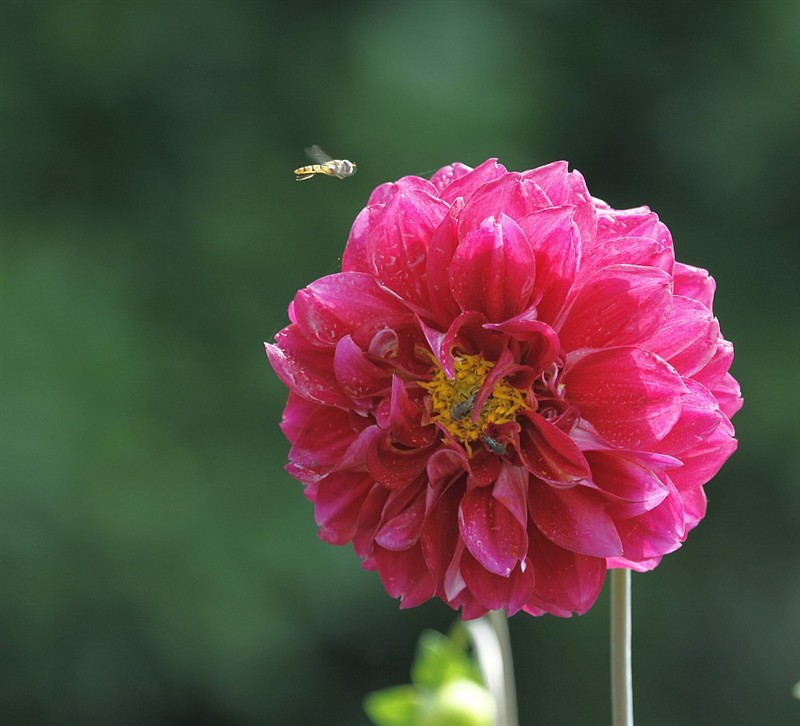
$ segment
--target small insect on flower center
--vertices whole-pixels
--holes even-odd
[[[504,379],[498,380],[484,404],[476,412],[476,404],[483,383],[494,366],[494,362],[484,360],[480,355],[465,355],[455,358],[453,379],[449,378],[437,361],[437,370],[432,381],[419,383],[430,395],[430,419],[449,433],[454,439],[463,443],[470,456],[472,452],[472,444],[478,440],[489,441],[489,448],[496,453],[505,453],[504,447],[487,434],[487,427],[514,421],[519,412],[530,407],[525,393],[513,387]]]

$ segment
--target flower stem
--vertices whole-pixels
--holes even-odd
[[[506,615],[503,611],[489,611],[486,617],[471,621],[466,624],[487,689],[491,692],[497,705],[497,726],[518,726],[518,720],[515,685],[509,628]]]
[[[611,627],[610,640],[611,662],[612,720],[613,726],[633,726],[633,702],[631,660],[631,614],[630,569],[612,569],[611,576]]]

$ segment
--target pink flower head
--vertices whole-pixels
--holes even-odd
[[[389,594],[409,608],[437,596],[470,619],[493,609],[564,616],[587,611],[596,600],[609,566],[647,571],[679,546],[706,513],[704,488],[737,446],[730,418],[742,405],[739,386],[728,371],[734,354],[711,310],[715,283],[705,270],[675,262],[670,232],[647,207],[619,211],[590,196],[582,176],[562,161],[521,173],[509,172],[492,158],[474,169],[457,163],[439,170],[430,180],[411,176],[378,187],[354,222],[343,257],[342,272],[322,278],[298,292],[289,309],[290,324],[265,348],[274,370],[291,391],[281,427],[292,444],[287,470],[304,484],[324,540],[334,544],[352,543],[365,568],[378,571]]]

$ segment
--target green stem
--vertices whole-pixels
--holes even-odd
[[[518,720],[515,685],[509,628],[505,613],[499,610],[490,612],[486,617],[466,623],[486,687],[492,694],[497,705],[497,726],[518,726]]]
[[[631,660],[631,614],[630,569],[614,569],[611,573],[611,631],[610,640],[611,662],[612,720],[613,726],[633,726],[633,702]]]

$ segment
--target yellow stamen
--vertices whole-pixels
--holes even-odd
[[[495,364],[477,355],[463,355],[455,359],[453,380],[439,367],[432,381],[419,384],[430,394],[430,419],[445,429],[457,440],[463,443],[470,456],[472,452],[471,444],[485,436],[486,427],[493,424],[498,425],[514,421],[520,411],[530,407],[525,393],[513,387],[504,378],[498,381],[476,418],[473,410],[475,397],[487,376]]]

